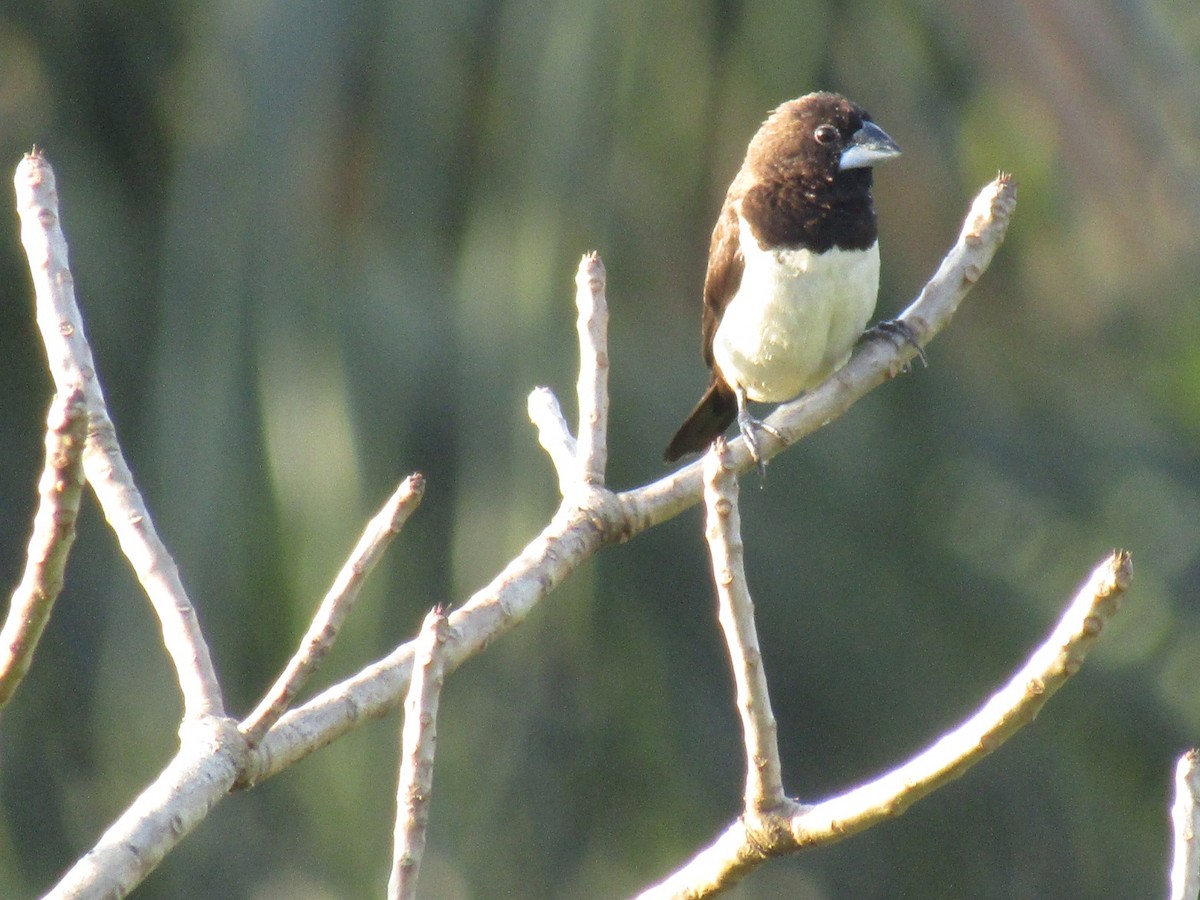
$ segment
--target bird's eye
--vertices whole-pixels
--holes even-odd
[[[818,143],[825,145],[833,144],[838,139],[838,131],[833,125],[827,124],[822,124],[815,130],[814,135]]]

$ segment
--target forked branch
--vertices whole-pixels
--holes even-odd
[[[546,526],[505,569],[449,616],[456,635],[446,646],[448,673],[518,623],[570,573],[606,544],[628,540],[699,502],[701,494],[700,462],[693,462],[648,485],[619,493],[596,488],[573,495]],[[368,719],[382,717],[399,704],[411,673],[414,644],[411,640],[361,672],[333,686],[280,719],[262,740],[254,765],[254,780],[266,779]],[[900,318],[924,347],[949,322],[960,304],[987,267],[1003,240],[1016,203],[1016,184],[1002,173],[976,196],[958,238],[935,274]],[[904,343],[872,339],[863,343],[837,375],[799,399],[780,408],[767,420],[793,441],[836,419],[861,397],[902,370],[917,352]],[[547,388],[539,388],[530,398],[531,415],[554,462],[565,495],[571,492],[573,460],[576,448],[556,399]],[[730,442],[731,464],[739,473],[753,464],[741,438]]]
[[[1097,567],[1072,600],[1048,638],[1033,652],[1024,666],[973,715],[917,755],[875,779],[838,796],[809,805],[780,797],[779,801],[757,805],[751,788],[761,777],[748,770],[746,803],[741,815],[716,840],[670,876],[640,895],[640,900],[705,897],[727,889],[767,859],[792,853],[807,847],[836,842],[888,818],[899,816],[918,800],[967,771],[1033,719],[1049,699],[1081,665],[1108,619],[1116,612],[1132,577],[1131,558],[1125,551],[1116,551]],[[738,700],[750,768],[762,763],[759,754],[766,733],[773,742],[773,732],[756,723],[752,710],[766,706],[765,681],[745,700],[739,683]],[[720,592],[748,597],[739,570],[723,566],[727,551],[714,547],[714,571]],[[713,525],[714,519],[730,522],[730,515],[715,502],[709,502],[710,544],[732,540],[730,527]],[[712,493],[728,506],[732,494],[718,486],[726,467],[717,462],[711,469],[715,479]],[[740,628],[730,643],[731,658],[749,657]],[[748,610],[749,599],[740,602]],[[716,449],[709,458],[724,452]]]
[[[185,711],[180,753],[47,896],[122,896],[134,887],[234,786],[251,787],[366,722],[396,709],[409,686],[418,641],[411,641],[298,708],[284,712],[333,635],[362,572],[354,564],[321,608],[301,651],[241,731],[224,715],[220,689],[193,609],[172,560],[158,538],[119,447],[84,336],[59,222],[53,173],[36,151],[18,166],[16,181],[23,236],[38,299],[38,319],[59,396],[81,390],[89,424],[82,467],[160,619],[165,644],[178,673]],[[699,464],[692,464],[646,486],[618,493],[605,488],[608,359],[603,265],[595,254],[583,258],[577,279],[581,352],[578,436],[572,436],[553,394],[542,388],[530,398],[530,410],[558,474],[564,500],[550,522],[504,570],[445,619],[437,657],[446,674],[518,623],[573,571],[605,545],[627,540],[698,502],[701,492]],[[923,347],[946,324],[1001,243],[1015,203],[1015,186],[1003,175],[982,190],[957,241],[937,273],[902,318]],[[868,340],[836,376],[801,399],[780,408],[770,420],[791,442],[833,420],[864,394],[901,370],[915,351],[904,344]],[[794,843],[808,843],[870,823],[875,794],[853,794],[792,812],[788,822]],[[769,708],[760,704],[747,721],[759,734],[750,758],[768,760],[746,793],[762,811],[782,794],[776,766],[770,761]],[[731,442],[723,467],[730,475],[752,464],[741,440]],[[411,508],[394,496],[392,513]],[[743,662],[752,685],[752,653]]]

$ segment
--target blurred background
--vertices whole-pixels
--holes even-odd
[[[122,445],[197,605],[234,714],[247,713],[284,663],[365,521],[409,471],[428,475],[426,501],[376,573],[313,692],[410,638],[433,602],[462,603],[538,532],[557,505],[556,479],[523,412],[528,391],[543,383],[574,409],[573,273],[581,253],[596,248],[607,263],[611,317],[610,485],[629,488],[662,477],[661,450],[707,381],[699,351],[699,300],[710,228],[747,142],[772,106],[813,89],[838,89],[866,107],[905,151],[875,177],[884,265],[878,316],[899,312],[936,268],[976,191],[1003,168],[1020,181],[1018,213],[996,262],[919,366],[772,463],[764,488],[748,478],[741,497],[748,566],[791,795],[812,801],[848,787],[917,750],[979,705],[1045,634],[1074,588],[1114,545],[1134,552],[1134,590],[1093,656],[1033,725],[972,771],[896,820],[840,843],[763,866],[732,894],[741,898],[1130,898],[1164,894],[1172,765],[1200,736],[1200,5],[1162,0],[925,0],[666,3],[496,0],[127,2],[8,0],[0,11],[0,144],[9,169],[36,141],[56,169],[79,299]],[[423,895],[433,898],[621,897],[665,875],[737,814],[742,753],[697,508],[624,546],[609,548],[446,684]],[[0,719],[0,895],[29,898],[49,887],[172,756],[180,706],[152,615],[89,495],[62,595],[27,682]],[[389,864],[399,719],[372,723],[252,791],[226,799],[135,893],[146,898],[340,898],[382,896]],[[0,579],[16,586],[28,537],[50,392],[15,213],[0,235]]]

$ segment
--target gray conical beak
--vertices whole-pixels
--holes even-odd
[[[880,162],[900,155],[900,148],[884,131],[872,122],[868,121],[853,135],[850,142],[842,152],[839,164],[841,170],[870,167]]]

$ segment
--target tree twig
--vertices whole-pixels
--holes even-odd
[[[14,181],[23,243],[29,262],[36,295],[37,322],[46,348],[50,372],[60,397],[79,389],[84,395],[88,418],[88,432],[83,455],[84,473],[159,619],[165,646],[173,662],[183,698],[185,719],[225,715],[220,686],[193,606],[187,595],[174,562],[156,532],[149,513],[122,454],[103,395],[75,297],[66,241],[60,223],[54,173],[36,147],[17,167]]]
[[[527,400],[528,416],[537,429],[540,443],[550,457],[558,476],[560,493],[563,498],[576,505],[588,505],[591,492],[604,486],[607,460],[608,379],[609,359],[607,344],[608,311],[605,291],[606,275],[603,263],[596,252],[583,255],[576,274],[577,331],[580,350],[580,364],[577,388],[579,413],[578,438],[572,436],[557,397],[548,387],[536,387]]]
[[[1182,755],[1177,762],[1175,773],[1175,797],[1171,812],[1173,831],[1173,842],[1170,875],[1170,900],[1195,900],[1200,894],[1200,749],[1191,749]]]
[[[439,605],[427,615],[417,639],[416,663],[404,706],[404,719],[401,736],[401,762],[398,784],[393,860],[388,889],[388,900],[414,900],[424,846],[432,790],[438,706],[443,679],[442,650],[450,628],[444,611]]]
[[[766,813],[755,819],[743,816],[672,875],[640,895],[641,900],[707,896],[730,886],[766,859],[812,846],[836,842],[884,819],[896,817],[943,784],[958,777],[1034,719],[1046,702],[1081,665],[1106,622],[1117,610],[1132,577],[1131,556],[1122,550],[1102,561],[1076,595],[1047,639],[1034,651],[1024,666],[971,717],[908,761],[877,778],[849,791],[807,807],[795,802],[784,804],[778,814]]]
[[[362,536],[322,601],[298,649],[272,687],[239,727],[250,746],[255,746],[270,727],[287,709],[302,687],[332,648],[342,625],[352,609],[363,583],[391,542],[420,503],[425,487],[424,476],[415,472],[402,482],[380,511],[370,520]]]
[[[576,276],[577,329],[580,349],[580,367],[577,388],[579,414],[578,447],[576,456],[577,478],[580,483],[601,486],[605,483],[609,399],[608,388],[609,357],[607,349],[608,309],[606,299],[606,272],[599,255],[592,251],[581,259]]]
[[[64,582],[66,562],[75,537],[83,484],[82,453],[86,435],[87,415],[82,392],[74,389],[69,395],[56,397],[51,405],[47,421],[45,465],[39,484],[40,499],[27,552],[27,561],[22,580],[12,595],[8,615],[0,634],[0,708],[11,699],[31,665],[34,652]]]
[[[738,507],[738,480],[729,462],[728,444],[719,437],[703,461],[705,481],[706,531],[718,601],[718,617],[730,656],[735,689],[735,702],[741,721],[746,754],[746,777],[743,801],[745,815],[750,816],[776,809],[786,801],[777,740],[777,728],[770,701],[768,685],[754,621],[754,609],[744,570],[744,555]]]
[[[577,453],[577,443],[571,433],[557,398],[549,387],[536,387],[530,394],[527,401],[527,415],[537,431],[540,444],[549,456],[558,476],[560,495],[565,497],[571,490],[577,474],[575,464]]]

